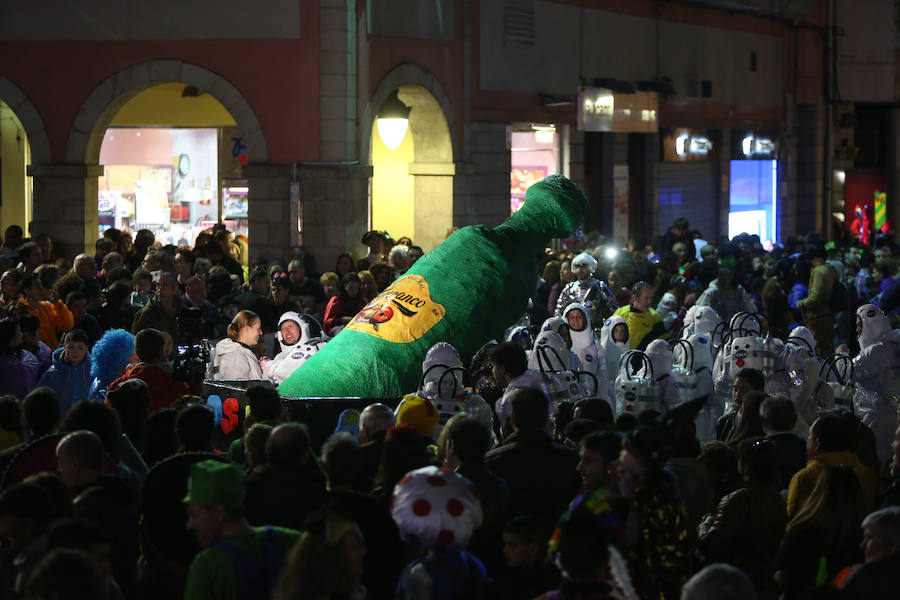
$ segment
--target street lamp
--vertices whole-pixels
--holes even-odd
[[[387,148],[394,150],[401,144],[406,135],[408,127],[409,115],[411,108],[405,105],[398,97],[398,90],[395,89],[380,107],[376,119],[376,125],[381,138]]]

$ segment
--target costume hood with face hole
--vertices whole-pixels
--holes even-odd
[[[627,337],[624,342],[615,342],[612,337],[613,331],[617,325],[621,324],[625,326],[627,333],[627,323],[622,316],[614,315],[605,321],[601,329],[601,345],[605,348],[610,346],[618,348],[620,352],[625,352],[629,350],[629,345]]]
[[[594,337],[591,325],[591,321],[585,306],[579,303],[572,303],[564,310],[562,319],[567,326],[568,324],[568,316],[570,312],[577,310],[581,312],[584,318],[584,327],[579,331],[574,330],[570,325],[569,330],[572,341],[572,349],[576,351],[589,347],[594,343]]]
[[[857,309],[856,313],[857,317],[857,324],[858,338],[860,349],[864,350],[879,340],[883,335],[891,330],[890,322],[878,306],[871,304],[865,304]]]
[[[330,339],[323,332],[320,324],[313,317],[306,315],[301,315],[294,311],[288,311],[281,316],[278,323],[278,329],[276,333],[276,338],[283,348],[304,344],[313,339],[319,338]],[[299,340],[294,344],[285,344],[281,335],[280,328],[284,322],[291,321],[298,325],[300,332]]]

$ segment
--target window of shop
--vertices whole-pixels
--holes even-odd
[[[510,145],[511,149],[511,172],[510,176],[511,192],[511,213],[515,212],[524,204],[526,189],[549,175],[562,172],[560,165],[560,134],[553,124],[516,124],[512,126]]]
[[[779,207],[778,202],[778,162],[774,160],[732,160],[730,166],[731,171],[730,180],[729,239],[743,233],[756,234],[764,244],[768,241],[776,242],[778,238]]]
[[[198,233],[222,220],[228,229],[236,234],[247,232],[247,187],[239,181],[221,184],[219,176],[220,130],[216,128],[169,128],[155,127],[133,128],[108,128],[101,147],[100,160],[105,172],[99,181],[98,210],[100,232],[111,227],[126,230],[150,229],[161,242],[179,245],[192,245]]]

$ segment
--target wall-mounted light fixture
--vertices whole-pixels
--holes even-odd
[[[405,105],[398,97],[398,90],[394,90],[380,107],[376,119],[376,126],[380,136],[386,147],[392,150],[396,149],[403,141],[406,136],[411,108]]]

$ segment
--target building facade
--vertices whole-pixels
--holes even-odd
[[[407,235],[428,251],[453,228],[475,223],[497,224],[511,213],[531,180],[560,171],[586,188],[592,206],[585,227],[620,245],[634,235],[646,239],[665,230],[676,216],[685,216],[712,241],[746,222],[728,215],[753,212],[763,236],[778,240],[790,235],[829,230],[836,191],[832,188],[835,81],[841,81],[841,100],[860,106],[877,100],[888,125],[897,122],[887,105],[895,100],[893,4],[874,1],[869,11],[849,11],[850,1],[745,2],[616,0],[276,0],[261,7],[231,0],[182,4],[102,0],[83,8],[65,2],[17,3],[0,8],[0,159],[2,166],[0,226],[31,223],[31,235],[49,231],[70,254],[92,246],[102,227],[120,223],[104,213],[103,193],[132,203],[131,225],[144,223],[133,208],[150,197],[162,203],[164,219],[194,227],[227,216],[228,190],[235,190],[237,221],[246,227],[253,259],[282,257],[289,246],[301,244],[313,252],[322,271],[345,249],[361,252],[360,236],[369,228],[387,229],[395,238]],[[123,176],[110,169],[111,134],[138,135],[142,128],[212,128],[218,135],[216,169],[195,177],[200,160],[176,149]],[[652,128],[646,131],[584,131],[579,126],[580,88],[609,91],[622,103],[640,93],[656,102]],[[376,126],[376,116],[393,93],[410,109],[407,135],[396,149],[387,148]],[[890,53],[878,49],[862,33],[869,24],[886,22]],[[896,152],[883,156],[884,181],[897,188]],[[850,35],[842,53],[831,25],[846,18]],[[141,184],[126,194],[112,190],[115,178],[140,178]],[[190,203],[221,204],[217,215]],[[869,50],[848,57],[853,44]]]

